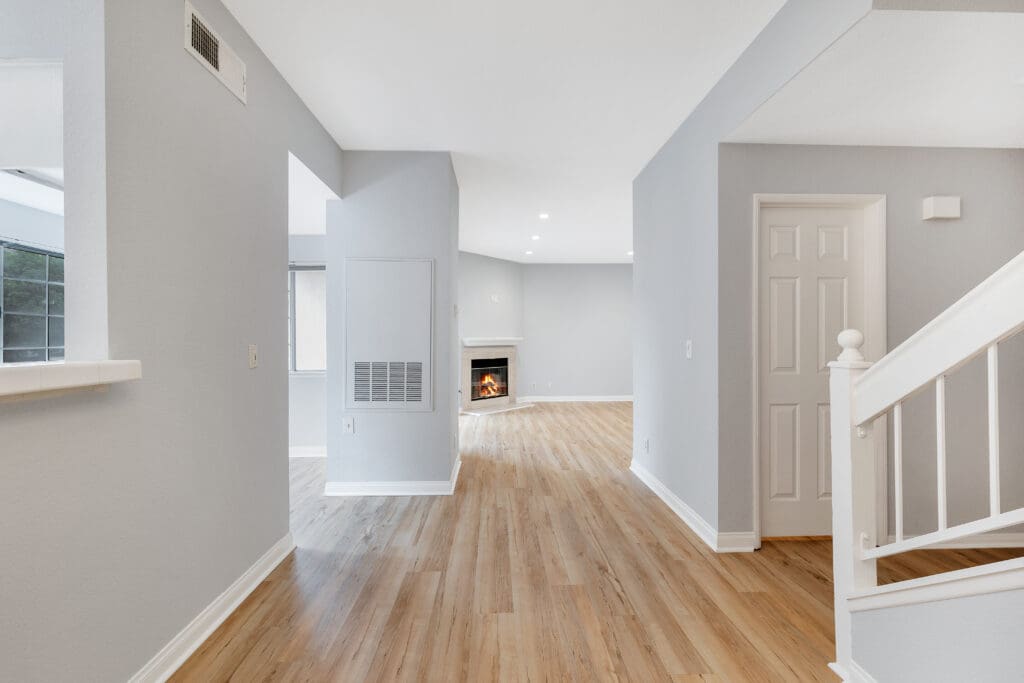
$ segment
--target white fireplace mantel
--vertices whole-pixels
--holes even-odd
[[[461,344],[465,347],[487,347],[510,346],[516,346],[523,341],[523,337],[464,337]]]

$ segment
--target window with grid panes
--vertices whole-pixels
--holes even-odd
[[[64,333],[64,255],[37,250],[18,245],[0,242],[0,339],[1,358],[3,363],[31,362],[63,360],[65,352]]]

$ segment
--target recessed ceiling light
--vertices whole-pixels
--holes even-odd
[[[549,213],[543,212],[538,215],[539,220],[548,220],[550,217]]]
[[[530,250],[528,250],[524,252],[526,253],[524,254],[529,255],[533,255],[534,252]]]
[[[635,253],[631,250],[627,252],[627,256],[633,256],[634,254]]]
[[[531,240],[536,241],[540,240],[542,236],[538,235],[532,235],[531,238]]]

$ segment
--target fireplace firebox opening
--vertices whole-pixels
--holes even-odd
[[[471,359],[471,400],[475,401],[508,396],[508,357],[504,358],[495,358]]]

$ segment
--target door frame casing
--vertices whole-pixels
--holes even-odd
[[[760,221],[762,208],[825,208],[860,209],[864,212],[863,233],[863,273],[865,317],[863,351],[868,360],[877,361],[887,352],[886,277],[886,194],[816,194],[754,193],[753,198],[752,255],[752,299],[751,304],[752,328],[752,423],[753,525],[756,547],[761,546],[762,530],[760,405],[761,401],[760,373]],[[871,438],[876,459],[876,501],[879,538],[886,538],[888,532],[887,420],[884,415],[879,419],[867,438]]]

